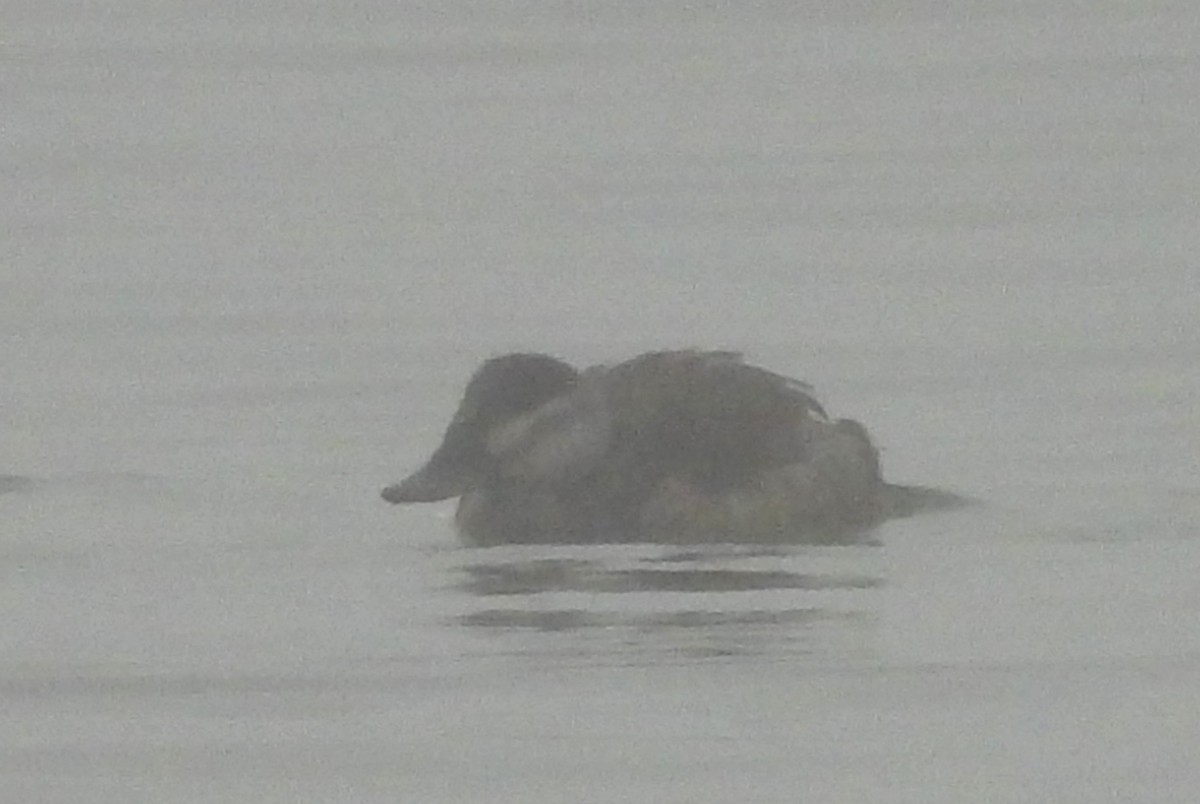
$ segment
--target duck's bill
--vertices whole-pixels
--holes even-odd
[[[385,488],[382,493],[383,499],[394,504],[433,502],[460,496],[471,489],[470,479],[463,474],[446,465],[439,465],[432,461],[423,468],[399,483]]]
[[[470,420],[460,411],[449,426],[440,445],[423,467],[399,483],[388,487],[381,492],[383,499],[393,504],[433,502],[461,496],[474,487],[477,476],[477,468],[481,463],[481,448]]]
[[[395,504],[439,501],[463,495],[473,487],[474,475],[470,468],[473,463],[465,459],[457,439],[448,438],[421,469],[402,481],[383,490],[382,497],[387,501]]]

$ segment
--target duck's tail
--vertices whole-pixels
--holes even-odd
[[[921,486],[884,483],[880,493],[881,513],[884,519],[910,517],[918,514],[952,510],[972,504],[976,501],[968,497],[942,489]]]

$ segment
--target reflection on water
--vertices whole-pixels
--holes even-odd
[[[662,660],[665,655],[693,659],[747,655],[849,659],[872,654],[876,619],[876,590],[885,583],[880,552],[875,546],[750,548],[716,545],[711,548],[683,551],[640,547],[572,548],[564,554],[549,548],[514,551],[472,550],[453,570],[458,576],[453,588],[465,594],[469,609],[451,619],[452,624],[495,639],[489,650],[541,658],[561,656],[593,662],[639,663]]]
[[[865,576],[837,575],[770,570],[708,569],[614,569],[595,561],[542,559],[510,564],[478,564],[465,567],[468,578],[461,587],[477,595],[501,595],[528,594],[557,590],[605,592],[662,591],[687,592],[725,592],[780,589],[806,589],[869,588],[880,583],[879,579]]]

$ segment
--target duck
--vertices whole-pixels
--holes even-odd
[[[474,546],[551,543],[835,543],[855,540],[886,519],[959,504],[961,500],[951,492],[884,482],[878,452],[866,428],[856,420],[830,417],[809,384],[746,362],[738,352],[686,349],[644,353],[623,362],[580,370],[556,357],[539,353],[511,353],[487,359],[473,374],[437,448],[419,469],[381,493],[392,504],[430,503],[458,497],[455,523],[462,540]]]

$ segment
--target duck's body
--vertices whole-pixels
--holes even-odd
[[[729,352],[674,351],[649,353],[611,367],[596,367],[581,373],[547,355],[514,354],[489,360],[476,372],[438,450],[421,470],[382,493],[389,502],[406,503],[461,497],[455,522],[464,538],[476,544],[645,541],[678,543],[792,541],[829,541],[919,505],[881,478],[877,452],[863,426],[851,420],[830,420],[805,384],[748,364]]]

